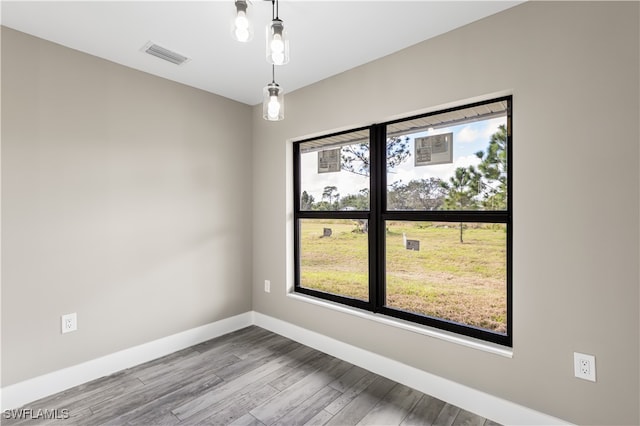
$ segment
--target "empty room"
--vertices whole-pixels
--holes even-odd
[[[277,425],[456,425],[537,424],[640,425],[640,3],[636,1],[315,1],[311,0],[129,1],[1,1],[1,424]]]

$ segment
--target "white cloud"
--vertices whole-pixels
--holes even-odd
[[[506,122],[505,117],[499,117],[488,120],[469,124],[465,126],[456,133],[456,141],[460,143],[481,143],[483,144],[489,141],[492,135],[498,131],[498,127]]]
[[[489,120],[485,122],[486,126],[484,129],[482,134],[483,138],[489,141],[492,135],[498,131],[498,126],[506,124],[506,117],[499,117],[495,118]]]
[[[480,134],[479,130],[469,125],[463,128],[458,132],[456,136],[457,138],[457,142],[466,143],[471,143],[476,142]]]

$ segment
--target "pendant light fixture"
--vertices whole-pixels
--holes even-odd
[[[282,89],[275,81],[275,65],[272,65],[272,82],[267,85],[263,90],[263,118],[268,121],[279,121],[284,119],[284,99],[283,95],[284,93]]]
[[[278,15],[278,0],[272,0],[272,19],[271,23],[267,25],[266,32],[266,58],[269,63],[276,65],[283,65],[289,63],[289,42],[283,22]]]
[[[263,118],[268,121],[279,121],[284,119],[284,93],[282,89],[275,81],[275,66],[289,63],[289,41],[282,21],[278,15],[278,0],[270,0],[272,4],[272,18],[270,23],[266,29],[266,59],[271,64],[272,70],[272,82],[268,84],[263,90]],[[236,15],[232,25],[232,34],[235,39],[241,42],[249,42],[253,37],[253,31],[248,14],[248,7],[247,0],[235,0]]]
[[[237,41],[244,42],[249,42],[253,37],[253,29],[248,14],[248,6],[246,0],[235,0],[236,14],[232,27],[232,35]]]

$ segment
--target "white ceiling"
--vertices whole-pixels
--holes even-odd
[[[227,97],[251,105],[260,103],[264,86],[271,81],[271,67],[265,60],[265,27],[271,17],[271,1],[253,0],[250,5],[255,33],[254,39],[248,44],[239,43],[231,38],[231,22],[235,12],[234,0],[219,1],[9,1],[3,0],[0,18],[2,25],[136,69]],[[279,2],[279,15],[286,27],[290,38],[291,60],[289,64],[276,68],[276,80],[287,93],[292,91],[516,5],[523,1],[330,1],[284,0]],[[192,59],[179,67],[144,53],[141,49],[149,40]]]

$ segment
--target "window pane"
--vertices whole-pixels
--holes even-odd
[[[387,126],[387,210],[507,210],[507,104],[505,100],[466,109],[394,123]]]
[[[500,333],[506,333],[507,299],[507,270],[506,263],[507,229],[506,224],[392,221],[386,223],[386,306],[393,308],[447,320]]]
[[[369,152],[369,130],[352,132],[301,143],[300,148],[301,190],[300,209],[304,211],[315,210],[325,211],[352,210],[364,211],[369,210],[369,175],[370,171]]]
[[[355,220],[342,219],[338,220],[318,219],[300,219],[300,286],[306,288],[362,300],[368,301],[368,225],[366,220]]]

